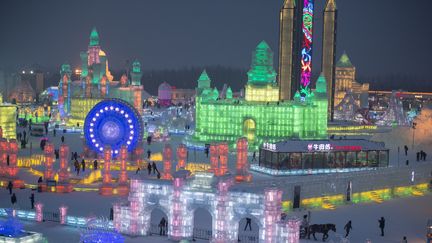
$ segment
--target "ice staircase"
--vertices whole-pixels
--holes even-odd
[[[375,191],[371,191],[373,192],[370,192],[370,199],[375,202],[380,203],[384,202],[383,201],[382,197],[377,193]]]
[[[333,210],[335,209],[335,205],[333,205],[329,199],[329,197],[325,196],[322,199],[322,208],[329,210]]]

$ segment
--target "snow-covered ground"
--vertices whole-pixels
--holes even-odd
[[[383,243],[401,242],[403,236],[407,236],[410,243],[417,243],[425,242],[426,226],[427,219],[432,218],[432,194],[421,197],[417,197],[398,199],[387,201],[381,204],[372,203],[366,204],[346,205],[333,210],[311,210],[311,224],[315,224],[332,223],[336,224],[337,233],[331,232],[329,241],[339,242],[339,235],[344,234],[343,227],[348,220],[352,220],[353,228],[349,237],[350,242],[359,243],[365,242],[369,238],[372,242]],[[41,194],[36,194],[37,199],[43,202],[47,208],[54,210],[57,205],[59,205],[62,198],[70,204],[69,211],[71,215],[85,215],[108,216],[111,199],[91,193],[85,195],[80,193],[74,193],[62,195],[45,193]],[[79,237],[80,229],[66,226],[62,226],[57,223],[49,222],[38,223],[34,222],[27,222],[24,229],[40,232],[42,232],[49,242],[75,243],[79,241]],[[126,242],[171,242],[165,238],[158,236],[153,236],[149,237],[126,237]],[[211,216],[205,212],[198,212],[197,218],[195,223],[200,227],[210,229],[211,225]],[[0,207],[6,207],[10,206],[8,192],[4,189],[0,191]],[[21,190],[17,192],[19,200],[21,199],[22,208],[28,208],[25,204],[30,202],[25,196],[29,195],[29,190]],[[386,222],[385,237],[379,236],[378,220],[381,216],[385,217]],[[152,215],[152,223],[157,223],[161,216],[160,212],[154,212]],[[306,211],[292,212],[289,216],[301,216],[307,213]],[[252,224],[252,232],[245,232],[249,234],[256,234],[258,229],[256,224]],[[244,221],[239,226],[239,232],[243,233]],[[312,240],[303,240],[300,242],[315,242]],[[317,238],[321,240],[321,235],[317,233]]]
[[[352,220],[353,229],[349,238],[350,242],[365,242],[366,239],[370,239],[374,242],[401,242],[403,235],[407,236],[409,242],[423,242],[426,231],[426,222],[428,218],[432,218],[432,194],[421,197],[389,200],[381,204],[359,204],[342,206],[330,211],[318,210],[312,211],[312,223],[336,223],[337,233],[330,233],[330,240],[337,242],[337,235],[343,234],[343,227],[348,220]],[[75,216],[87,216],[108,217],[113,203],[120,201],[127,201],[127,197],[103,197],[94,192],[74,192],[67,194],[39,193],[26,189],[18,189],[13,191],[17,194],[19,209],[30,209],[30,194],[34,192],[36,200],[44,203],[44,211],[58,212],[58,208],[62,205],[68,206],[68,214]],[[391,149],[390,156],[390,166],[403,166],[406,159],[410,160],[410,166],[416,164],[415,160],[416,152],[421,149],[431,155],[427,158],[430,162],[432,153],[430,130],[428,126],[419,126],[415,132],[416,140],[414,148],[411,147],[412,139],[412,128],[397,128],[393,130],[374,134],[371,139],[385,142],[387,147]],[[79,230],[49,222],[40,223],[28,222],[25,227],[29,230],[33,230],[44,233],[50,242],[79,242]],[[83,144],[80,134],[66,134],[65,137],[71,151],[81,153]],[[198,212],[195,216],[196,224],[203,229],[211,229],[211,216],[206,212]],[[209,163],[209,160],[202,151],[188,150],[188,162]],[[273,179],[283,183],[283,180],[295,180],[295,177],[275,179],[267,175],[253,173],[253,185],[258,185]],[[39,148],[39,138],[31,137],[32,151],[30,152],[29,146],[19,152],[20,156],[43,152]],[[153,236],[149,237],[127,238],[125,242],[170,242],[165,238]],[[11,206],[9,193],[4,189],[0,189],[0,207],[6,208]],[[19,176],[28,183],[35,184],[37,180],[37,176],[31,174],[25,169],[21,169]],[[385,237],[379,237],[378,220],[381,216],[385,216],[387,228]],[[170,144],[173,148],[173,160],[176,160],[175,148],[181,143],[183,136],[171,136]],[[153,143],[149,146],[144,144],[144,151],[150,150],[154,153],[162,151],[164,143]],[[60,138],[63,134],[59,131],[56,138],[50,133],[48,137],[55,145],[56,150],[60,145]],[[236,159],[234,154],[229,154],[229,169],[234,172]],[[152,224],[157,224],[162,216],[162,212],[152,212]],[[408,157],[403,154],[403,145],[409,145]],[[257,234],[257,225],[252,224],[253,231],[245,234]],[[89,173],[87,169],[86,172],[74,177],[81,178]],[[294,212],[291,214],[301,216],[306,212]],[[58,160],[54,165],[54,170],[58,169]],[[158,168],[162,171],[162,163],[158,163]],[[34,167],[39,170],[43,170],[44,166]],[[134,172],[129,172],[130,177],[136,176]],[[244,221],[239,228],[243,232]],[[143,171],[138,176],[143,176],[147,171]],[[401,148],[398,156],[397,147]],[[430,120],[425,122],[430,125]],[[315,177],[311,176],[311,180]]]

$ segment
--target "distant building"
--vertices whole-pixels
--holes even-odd
[[[9,101],[12,102],[16,102],[17,104],[28,103],[32,103],[36,97],[36,94],[34,90],[30,84],[27,80],[23,80],[25,81],[20,81],[12,90],[9,95]]]
[[[335,99],[334,106],[336,107],[343,100],[347,93],[347,92],[351,92],[357,104],[361,108],[368,108],[367,99],[369,88],[369,84],[367,83],[362,84],[357,82],[355,78],[356,74],[356,69],[351,62],[345,51],[339,60],[336,65],[335,88]]]
[[[194,98],[196,93],[194,89],[179,89],[175,87],[172,87],[172,92],[171,99],[173,104],[183,104],[191,102]]]
[[[162,106],[168,106],[172,104],[172,88],[168,83],[164,82],[158,86],[158,103]]]

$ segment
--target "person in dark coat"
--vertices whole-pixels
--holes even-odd
[[[166,221],[165,217],[163,217],[160,222],[159,225],[160,230],[160,234],[161,236],[166,234],[166,227],[165,229],[166,225],[167,221]]]
[[[12,193],[13,185],[12,181],[9,181],[7,187],[7,188],[9,191],[10,196]]]
[[[408,148],[406,144],[404,147],[405,154],[407,157]]]
[[[31,193],[31,195],[29,199],[30,199],[31,205],[31,209],[34,209],[34,204],[35,200],[34,193]]]
[[[11,197],[11,202],[13,206],[15,203],[17,203],[17,198],[14,192]]]
[[[148,171],[148,175],[152,174],[151,173],[152,167],[151,163],[148,163],[147,169]]]
[[[98,168],[98,164],[97,160],[94,160],[93,163],[94,170],[97,170]]]
[[[136,173],[137,175],[140,171],[141,170],[140,167],[137,167]]]
[[[84,172],[85,170],[85,161],[83,158],[81,162],[82,171]]]
[[[63,144],[65,139],[63,135],[62,134],[61,141]]]
[[[417,152],[416,155],[416,160],[419,161],[420,159],[420,152]]]
[[[156,174],[156,171],[158,171],[157,167],[155,162],[153,160],[152,164],[153,174]]]
[[[150,159],[151,155],[151,151],[149,149],[147,152],[148,157],[146,158]]]
[[[351,229],[352,229],[352,224],[351,220],[349,221],[348,222],[344,227],[344,228],[346,232],[345,238],[348,237],[349,234]]]
[[[252,231],[251,226],[251,218],[246,218],[246,224],[244,228],[244,230],[245,232],[247,228],[249,225],[249,230]]]
[[[113,209],[111,206],[110,211],[110,219],[112,222],[114,213],[113,210]]]
[[[384,236],[385,220],[384,217],[382,217],[378,220],[379,224],[379,227],[381,231],[381,236]]]

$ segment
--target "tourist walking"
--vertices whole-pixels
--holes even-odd
[[[148,174],[149,176],[151,174],[152,166],[150,162],[149,162],[147,166]]]
[[[147,155],[148,157],[146,158],[150,159],[151,155],[151,151],[149,150],[147,151]]]
[[[31,209],[34,209],[34,204],[35,200],[34,193],[31,193],[31,196],[29,197],[31,205]]]
[[[378,220],[379,224],[379,227],[381,231],[381,236],[384,236],[385,220],[384,217],[382,217]]]
[[[9,181],[7,187],[7,188],[9,191],[10,196],[12,193],[13,185],[12,181]]]
[[[160,236],[165,235],[166,233],[166,225],[167,221],[166,221],[165,217],[162,217],[162,218],[159,224],[160,232]]]
[[[81,162],[82,171],[85,172],[85,161],[83,158]]]
[[[65,139],[63,135],[62,134],[61,141],[63,144],[65,140]]]
[[[407,238],[408,237],[404,236],[402,242],[403,243],[408,243]]]
[[[406,155],[407,156],[408,149],[407,145],[404,145],[405,156]]]
[[[256,161],[256,152],[255,151],[253,152],[252,161]]]
[[[252,231],[251,226],[251,218],[248,218],[247,216],[246,220],[246,224],[244,228],[244,230],[245,232],[247,228],[249,225],[249,230]]]
[[[345,238],[348,237],[349,234],[351,229],[352,229],[352,223],[350,219],[348,222],[344,227],[344,228],[346,232]]]
[[[153,174],[156,174],[156,170],[158,173],[158,170],[155,162],[153,160],[152,164]]]
[[[11,197],[11,202],[13,206],[17,203],[17,198],[14,192]]]
[[[93,162],[93,166],[94,170],[97,170],[98,168],[98,164],[97,160],[94,160]]]

